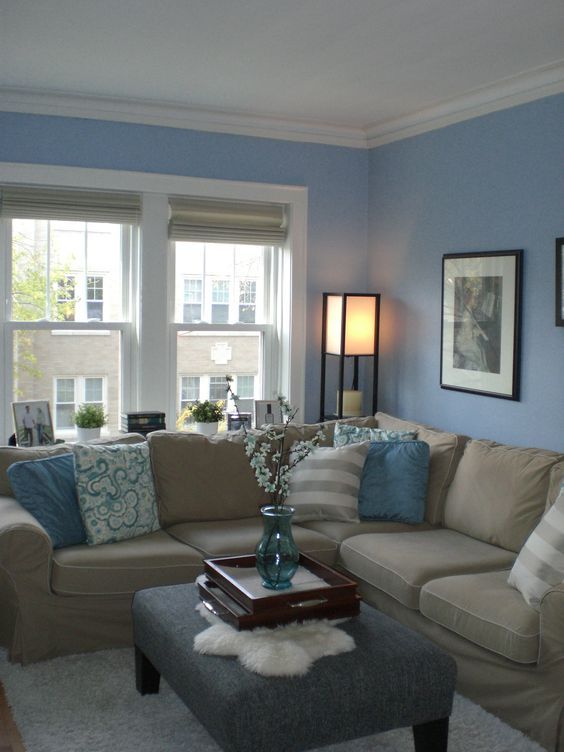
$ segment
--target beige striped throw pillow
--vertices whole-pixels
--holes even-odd
[[[540,610],[540,603],[543,596],[551,587],[559,584],[564,581],[564,483],[558,497],[526,541],[515,562],[508,579],[509,584],[519,590],[528,604],[536,610]]]
[[[293,521],[300,522],[319,520],[326,520],[358,522],[358,496],[362,472],[369,446],[368,442],[338,447],[318,447],[293,469],[290,481],[287,503],[296,509]]]

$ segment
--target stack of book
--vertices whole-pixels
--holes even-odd
[[[149,433],[153,431],[166,429],[165,418],[165,413],[161,412],[132,412],[121,414],[121,430],[127,433],[131,432],[140,433],[145,436]]]

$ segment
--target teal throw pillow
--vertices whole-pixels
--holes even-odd
[[[414,524],[422,522],[424,518],[430,453],[429,446],[426,442],[414,440],[393,442],[372,442],[364,465],[359,494],[359,516],[361,520],[387,520]]]
[[[84,543],[86,539],[86,535],[77,501],[73,454],[69,453],[42,459],[17,462],[8,467],[7,474],[16,499],[26,510],[36,518],[45,529],[52,541],[54,549]]]
[[[76,444],[71,448],[74,453],[78,503],[86,531],[88,544],[95,545],[128,539],[152,532],[159,529],[158,514],[148,444],[140,443],[110,445]]]
[[[415,440],[417,437],[417,431],[405,430],[392,430],[357,426],[338,422],[335,424],[333,446],[341,446],[368,441],[388,441]]]

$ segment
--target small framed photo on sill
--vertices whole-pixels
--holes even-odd
[[[556,238],[556,266],[555,271],[556,287],[555,291],[556,313],[556,318],[555,320],[556,326],[564,327],[564,238]]]
[[[511,400],[519,400],[520,325],[522,250],[447,254],[443,255],[441,350],[441,387]]]
[[[13,402],[12,406],[14,422],[16,442],[18,446],[28,447],[46,445],[51,445],[55,443],[53,426],[51,416],[50,405],[47,400],[31,400],[22,402]]]
[[[262,425],[277,424],[282,422],[283,418],[277,399],[273,399],[269,400],[255,400],[255,427],[260,429]]]

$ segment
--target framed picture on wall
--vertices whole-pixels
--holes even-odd
[[[520,325],[520,315],[522,275],[522,250],[445,254],[443,258],[442,279],[441,372],[441,388],[462,391],[513,400],[519,400]]]
[[[13,402],[12,406],[16,440],[17,446],[33,446],[50,445],[55,443],[53,427],[49,402],[45,400],[32,400],[23,402]]]
[[[564,238],[558,238],[556,241],[556,289],[555,293],[556,297],[556,321],[555,319],[556,326],[564,326]]]

